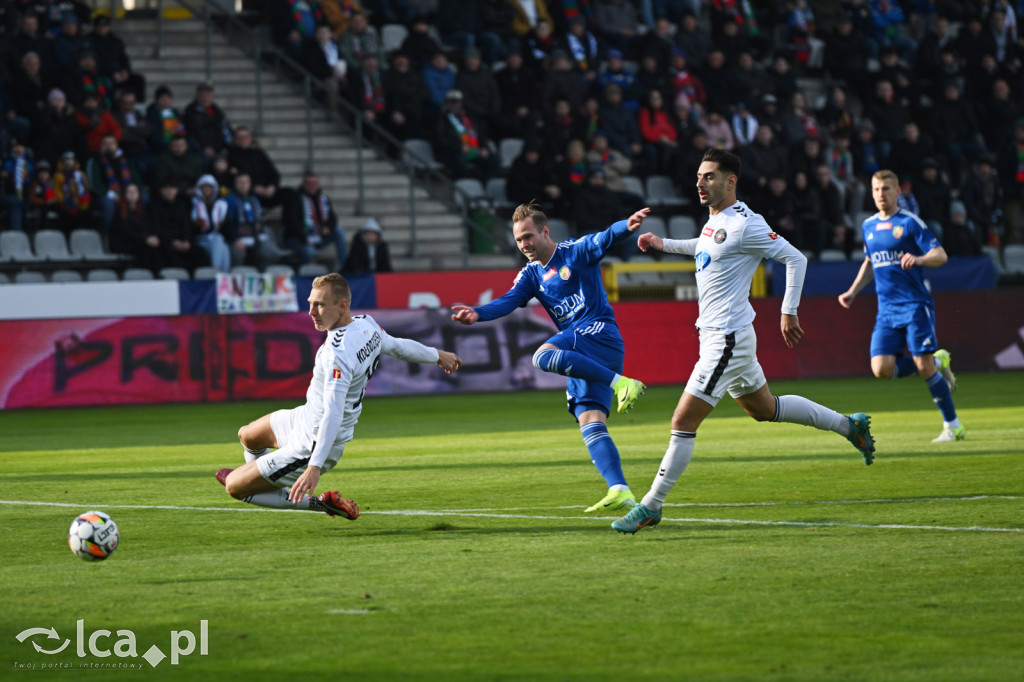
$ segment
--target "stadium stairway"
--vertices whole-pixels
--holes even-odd
[[[326,117],[326,111],[318,103],[312,115],[315,136],[313,166],[333,203],[349,240],[369,215],[379,220],[390,247],[395,271],[457,270],[467,266],[472,269],[514,268],[514,258],[501,254],[468,254],[467,228],[463,226],[460,216],[419,187],[416,191],[416,220],[417,258],[410,257],[412,237],[408,176],[387,160],[378,157],[372,149],[364,149],[363,165],[365,181],[364,212],[355,215],[359,184],[355,173],[357,153],[353,139]],[[162,55],[154,57],[157,34],[157,19],[127,17],[116,22],[113,29],[124,39],[135,70],[147,78],[148,97],[159,85],[166,85],[173,91],[175,107],[182,112],[193,99],[196,85],[206,79],[204,51],[206,38],[202,19],[192,18],[164,19]],[[300,87],[267,68],[263,68],[260,81],[264,100],[263,129],[255,137],[280,170],[283,187],[297,187],[307,163],[306,113]],[[258,119],[255,70],[258,66],[252,57],[215,30],[211,38],[211,79],[215,87],[215,102],[224,110],[233,126],[247,125],[255,129]]]

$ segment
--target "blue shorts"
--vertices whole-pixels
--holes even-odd
[[[619,330],[615,325],[607,323],[595,323],[581,330],[565,330],[548,339],[546,343],[552,344],[563,350],[571,350],[577,352],[617,373],[622,374],[624,357],[624,344]],[[610,386],[569,377],[566,389],[568,411],[576,417],[584,411],[598,409],[609,415],[613,396],[613,392]]]
[[[895,318],[879,315],[874,328],[871,343],[871,356],[888,355],[902,356],[905,348],[908,348],[912,356],[922,356],[931,354],[939,348],[935,328],[934,306],[923,304],[916,307],[911,314]]]

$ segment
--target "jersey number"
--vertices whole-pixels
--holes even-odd
[[[366,378],[366,382],[359,398],[352,406],[353,409],[357,408],[361,403],[365,395],[366,387],[366,383],[368,383],[379,366],[380,362],[380,357],[378,354],[374,359],[370,366],[367,369],[365,373]]]

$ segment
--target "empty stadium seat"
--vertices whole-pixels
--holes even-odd
[[[423,139],[413,138],[403,142],[403,148],[402,157],[403,163],[415,170],[439,170],[443,168],[443,164],[437,161],[434,155],[433,149],[429,141]]]
[[[154,279],[152,272],[150,270],[143,268],[127,268],[123,274],[123,281],[135,281],[150,280]]]
[[[512,208],[515,204],[507,198],[507,182],[505,178],[489,178],[485,189],[487,196],[496,208]]]
[[[74,282],[82,282],[83,280],[81,274],[76,271],[72,270],[59,269],[51,273],[50,282],[61,282],[65,283]]]
[[[501,168],[506,169],[510,168],[512,164],[522,151],[524,144],[524,140],[520,138],[505,138],[500,141],[499,151]]]
[[[231,267],[230,274],[235,275],[259,275],[260,273],[259,269],[253,266],[239,265]]]
[[[40,230],[34,235],[33,244],[35,253],[49,261],[60,262],[68,262],[80,259],[69,252],[66,240],[63,233],[57,230]]]
[[[551,239],[557,243],[568,240],[572,238],[569,225],[565,220],[554,218],[549,218],[548,223],[549,232]]]
[[[70,234],[69,245],[71,254],[85,260],[120,260],[126,257],[107,252],[103,245],[101,236],[98,231],[89,229],[76,229]]]
[[[647,178],[645,190],[645,196],[648,203],[655,206],[662,206],[670,208],[678,208],[686,206],[690,203],[687,199],[680,197],[677,193],[670,177],[662,175],[652,175]]]
[[[5,284],[9,284],[10,280],[7,274],[0,272],[0,285]]]
[[[281,263],[282,264],[274,264],[267,266],[265,272],[273,274],[281,274],[291,276],[295,276],[295,271],[290,265]]]
[[[698,227],[695,220],[691,217],[687,216],[678,215],[670,218],[668,225],[668,236],[673,239],[692,239],[698,237]]]
[[[981,247],[983,253],[989,256],[996,271],[997,275],[1002,273],[1004,269],[1001,253],[998,247],[994,246],[985,245]]]
[[[43,261],[42,257],[36,255],[32,250],[27,234],[23,232],[13,231],[8,230],[0,232],[0,261],[9,262],[34,262]]]
[[[1024,245],[1016,244],[1010,244],[1005,247],[1002,254],[1003,260],[1005,274],[1016,275],[1024,274]]]
[[[664,237],[667,233],[667,227],[663,218],[656,216],[648,216],[644,221],[643,226],[634,235],[631,239],[634,246],[636,242],[636,237],[645,232],[652,232],[656,235]]]
[[[193,279],[197,280],[216,279],[216,278],[220,271],[216,268],[211,266],[202,266],[195,269]]]
[[[634,176],[623,176],[622,181],[624,182],[626,191],[644,198],[646,195],[642,180],[638,177]]]
[[[466,207],[470,209],[489,207],[491,202],[487,195],[483,186],[479,180],[472,178],[463,178],[454,181],[454,199],[457,205]]]
[[[190,278],[188,271],[184,268],[172,267],[167,267],[159,270],[158,274],[160,279],[177,280],[189,280]]]
[[[844,262],[848,260],[845,252],[837,249],[825,249],[820,252],[819,260],[822,262]]]
[[[408,34],[408,29],[403,24],[393,23],[382,25],[381,34],[381,43],[384,53],[389,54],[399,49]]]
[[[14,278],[14,283],[18,284],[37,283],[44,283],[47,281],[45,276],[43,273],[35,271],[26,271],[17,272]]]
[[[120,281],[116,271],[108,268],[95,268],[87,272],[86,281],[96,282],[97,281]]]
[[[317,277],[328,273],[327,267],[319,263],[307,263],[300,266],[298,273],[300,276],[307,277]]]

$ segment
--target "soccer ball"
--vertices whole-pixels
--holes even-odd
[[[100,561],[109,557],[118,546],[119,538],[119,533],[117,525],[106,513],[99,511],[88,511],[78,516],[72,523],[69,530],[68,539],[70,548],[79,558],[89,561]]]

